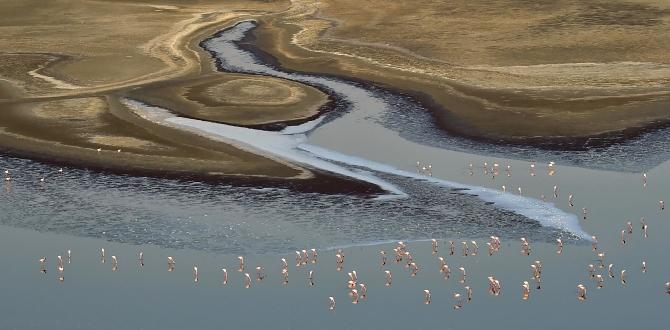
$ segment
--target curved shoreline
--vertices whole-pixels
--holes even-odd
[[[634,123],[625,128],[596,133],[571,136],[549,135],[511,136],[480,130],[452,110],[459,107],[480,115],[495,114],[461,97],[452,96],[446,104],[445,99],[437,100],[433,95],[436,88],[426,86],[438,83],[428,80],[420,82],[415,76],[398,74],[395,78],[377,72],[385,67],[365,64],[359,59],[311,51],[295,44],[296,35],[307,31],[293,22],[284,22],[279,15],[270,18],[262,18],[260,21],[261,29],[253,32],[259,40],[257,46],[265,58],[271,57],[274,63],[287,71],[294,71],[300,66],[299,72],[340,78],[379,87],[403,95],[408,95],[429,110],[439,126],[448,133],[477,141],[501,145],[520,146],[530,146],[545,150],[581,151],[615,145],[661,128],[670,127],[670,119],[655,119],[641,123]],[[449,88],[479,94],[477,88],[451,81]],[[517,128],[522,131],[522,127],[514,127],[523,120],[523,116],[515,120],[517,124],[511,123],[509,129]],[[357,74],[353,70],[365,67]],[[298,65],[299,60],[307,64]],[[418,91],[422,87],[427,87],[422,91]],[[510,116],[506,121],[512,121]],[[346,70],[341,67],[347,65]],[[415,87],[408,87],[413,83]],[[605,116],[604,112],[598,116]],[[310,14],[304,14],[311,18]]]
[[[670,118],[664,121],[654,122],[638,127],[630,127],[620,131],[577,137],[533,137],[515,138],[493,137],[475,131],[465,122],[454,115],[427,93],[411,90],[407,90],[394,86],[347,75],[343,73],[339,74],[308,71],[299,71],[282,65],[281,61],[275,56],[254,43],[257,37],[254,30],[245,36],[244,40],[238,44],[239,47],[253,54],[260,59],[267,65],[289,73],[313,74],[322,77],[339,79],[356,83],[365,86],[383,89],[398,95],[408,96],[415,102],[428,109],[438,125],[448,133],[482,143],[487,143],[506,146],[528,146],[551,151],[586,151],[592,148],[602,148],[618,144],[641,136],[647,133],[670,127]],[[212,36],[202,41],[201,44],[215,37],[227,29],[223,29]],[[320,89],[332,98],[337,98],[333,93],[325,89]],[[217,67],[225,72],[218,60],[214,58]],[[232,25],[234,25],[247,20],[242,20]]]
[[[407,178],[428,183],[448,189],[467,190],[466,194],[476,195],[481,200],[495,204],[501,208],[537,221],[543,225],[557,228],[574,234],[582,238],[588,238],[587,234],[580,228],[576,216],[562,211],[550,204],[529,197],[506,194],[493,189],[453,182],[398,169],[393,166],[344,154],[315,145],[311,145],[305,137],[309,132],[318,133],[318,127],[321,121],[291,130],[286,130],[279,133],[253,131],[219,123],[175,117],[165,109],[137,105],[131,107],[136,111],[167,125],[175,125],[220,139],[232,141],[263,151],[306,166],[340,174],[373,183],[392,194],[380,198],[409,197],[406,193],[393,185],[380,179],[376,174],[380,173]],[[288,73],[268,65],[240,45],[251,45],[243,41],[258,24],[252,20],[246,20],[218,33],[203,46],[216,54],[218,68],[227,72],[247,73],[272,76],[300,82],[330,91],[335,99],[351,104],[346,110],[365,115],[375,116],[364,110],[368,108],[383,111],[395,103],[360,84],[341,79],[330,79],[320,76]],[[349,168],[365,170],[363,172],[353,171]],[[368,145],[373,148],[380,145]],[[366,171],[372,171],[368,176]]]
[[[285,179],[269,176],[227,175],[215,175],[190,171],[180,171],[145,169],[138,167],[121,167],[113,165],[107,165],[100,163],[84,162],[80,159],[63,157],[58,159],[35,152],[30,152],[4,147],[0,147],[3,157],[27,159],[55,167],[60,167],[64,166],[123,176],[159,178],[187,182],[195,181],[215,186],[226,184],[240,187],[255,188],[263,187],[285,189],[301,193],[312,193],[346,195],[373,196],[385,192],[377,186],[363,181],[350,179],[345,177],[311,170],[311,177],[299,179]]]
[[[245,151],[226,144],[207,141],[203,138],[145,123],[118,105],[118,99],[138,87],[158,82],[169,84],[212,72],[208,54],[197,45],[221,26],[242,18],[268,14],[269,11],[230,10],[213,12],[211,7],[194,11],[184,6],[186,18],[167,22],[173,26],[168,32],[157,30],[158,34],[143,49],[161,58],[168,57],[169,66],[145,76],[132,77],[109,84],[96,84],[69,91],[50,91],[34,95],[25,94],[1,101],[0,106],[7,112],[0,123],[5,128],[0,134],[0,149],[8,156],[32,159],[51,164],[57,164],[97,170],[119,174],[186,179],[217,183],[228,182],[242,186],[282,187],[298,191],[338,194],[374,195],[382,192],[377,186],[328,173],[309,170],[293,164],[274,161],[262,154]],[[331,107],[327,103],[319,107],[318,113],[301,119],[277,120],[251,127],[277,130],[284,126],[298,124],[317,117]],[[95,106],[88,109],[79,101],[86,98],[97,100]],[[69,110],[57,110],[67,103]],[[36,116],[35,109],[41,111]]]

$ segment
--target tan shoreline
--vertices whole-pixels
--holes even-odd
[[[6,38],[1,40],[0,89],[0,148],[20,156],[95,168],[151,174],[195,175],[216,178],[242,178],[287,181],[313,181],[316,174],[305,168],[178,129],[162,126],[139,118],[118,101],[136,91],[146,91],[146,99],[164,92],[183,90],[160,100],[178,112],[189,112],[194,117],[242,125],[291,121],[315,116],[328,99],[326,95],[311,87],[271,78],[216,72],[209,54],[199,47],[199,43],[227,24],[239,19],[284,10],[288,2],[228,2],[224,8],[216,1],[183,1],[170,5],[116,1],[81,1],[70,24],[69,17],[55,18],[48,14],[72,3],[68,1],[61,0],[41,5],[40,10],[26,11],[24,7],[31,7],[30,3],[4,3],[0,8],[4,14],[23,14],[23,18],[15,23],[27,25],[20,31],[0,25],[0,32],[6,32]],[[130,22],[128,27],[99,25],[98,42],[83,46],[81,52],[70,52],[72,42],[82,43],[73,27],[81,19],[94,26],[115,18],[116,14]],[[208,83],[214,94],[189,97],[187,93],[198,83]],[[340,180],[354,190],[375,191],[369,185],[352,183],[347,179],[334,177],[326,180]],[[283,102],[268,103],[263,96],[284,96]],[[216,88],[237,94],[221,100]],[[252,116],[244,114],[260,104],[267,111],[255,111]],[[201,106],[208,97],[214,107]],[[43,34],[39,37],[29,36],[33,30]],[[220,85],[234,80],[233,87]],[[129,38],[116,40],[116,35],[125,35]]]
[[[523,63],[523,55],[517,63],[507,59],[507,65],[489,65],[484,56],[480,61],[449,62],[450,58],[417,54],[401,47],[412,42],[412,38],[397,39],[393,32],[380,30],[379,25],[391,25],[395,17],[412,11],[387,9],[401,5],[366,5],[353,1],[326,1],[296,0],[290,12],[261,18],[261,25],[255,32],[259,46],[272,55],[287,69],[350,77],[409,92],[429,103],[442,127],[456,133],[476,138],[513,141],[531,138],[577,138],[610,133],[670,120],[670,63],[630,62],[622,53],[620,62],[592,63],[571,63],[571,58],[558,55],[546,61],[565,61],[543,65],[541,56],[536,64]],[[438,33],[427,25],[413,25],[406,33]],[[429,12],[435,2],[421,1],[411,6]],[[442,45],[424,38],[423,50]],[[665,19],[660,22],[670,27],[670,9],[661,12]],[[472,44],[458,44],[483,54],[487,52]],[[655,59],[663,53],[663,44],[649,59]],[[468,5],[484,4],[484,1],[469,1]],[[592,57],[597,58],[601,51],[595,50]],[[420,16],[412,16],[418,20],[425,20]],[[542,46],[544,41],[540,39],[536,43]],[[374,42],[362,41],[374,38]]]

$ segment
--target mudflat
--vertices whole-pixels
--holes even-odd
[[[15,154],[51,161],[121,171],[138,171],[151,174],[195,175],[219,178],[254,178],[268,180],[305,179],[314,180],[316,173],[276,158],[261,155],[191,133],[156,125],[132,114],[121,101],[128,96],[139,100],[164,105],[177,114],[237,125],[252,125],[289,122],[314,117],[328,101],[327,95],[311,87],[273,78],[217,72],[210,55],[198,46],[202,40],[237,20],[281,11],[289,5],[288,1],[185,1],[116,1],[60,0],[46,1],[2,1],[0,11],[0,147]]]
[[[295,0],[291,11],[263,19],[263,23],[255,33],[262,48],[273,55],[285,68],[353,77],[410,93],[430,105],[443,129],[459,134],[498,141],[526,142],[533,139],[575,139],[619,132],[667,122],[670,115],[670,17],[670,3],[656,0],[618,1],[526,1],[522,0],[488,1],[362,1],[321,1]]]

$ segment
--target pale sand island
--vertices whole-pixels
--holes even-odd
[[[446,3],[439,1],[390,2],[380,1],[142,1],[6,1],[0,4],[0,111],[0,147],[22,156],[114,170],[230,178],[253,178],[284,181],[298,178],[317,183],[315,172],[269,155],[259,154],[188,132],[158,125],[134,115],[121,101],[126,97],[162,107],[186,117],[248,127],[271,129],[316,118],[331,100],[327,94],[313,87],[279,78],[218,72],[210,55],[198,45],[213,34],[240,21],[254,19],[260,23],[254,34],[258,46],[287,70],[334,75],[381,86],[410,95],[428,105],[441,127],[452,133],[477,139],[541,145],[552,148],[582,148],[593,136],[632,135],[643,129],[667,123],[670,107],[670,3],[658,0],[581,2],[577,1],[459,1]],[[361,184],[359,190],[374,191],[370,185]],[[332,180],[351,180],[319,174]]]

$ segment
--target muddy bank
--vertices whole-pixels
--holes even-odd
[[[326,31],[318,28],[311,30],[309,25],[296,26],[315,17],[307,15],[308,19],[286,19],[280,16],[260,18],[260,27],[254,30],[256,50],[249,48],[265,60],[279,66],[284,70],[324,75],[357,81],[364,84],[372,84],[397,93],[409,95],[429,109],[440,127],[451,134],[463,136],[471,139],[499,144],[528,145],[551,150],[585,150],[595,147],[603,147],[618,143],[654,129],[667,126],[667,106],[670,102],[670,93],[665,87],[641,87],[622,91],[617,88],[604,89],[583,87],[541,90],[529,85],[527,89],[519,87],[511,88],[487,88],[428,75],[387,66],[380,62],[366,61],[355,56],[343,56],[342,47],[334,47],[331,55],[326,51],[314,52],[295,45],[296,34],[309,35]],[[473,75],[490,75],[492,79],[500,79],[501,72],[481,69],[470,70]],[[501,74],[506,77],[515,74]],[[253,47],[244,43],[243,47]]]

